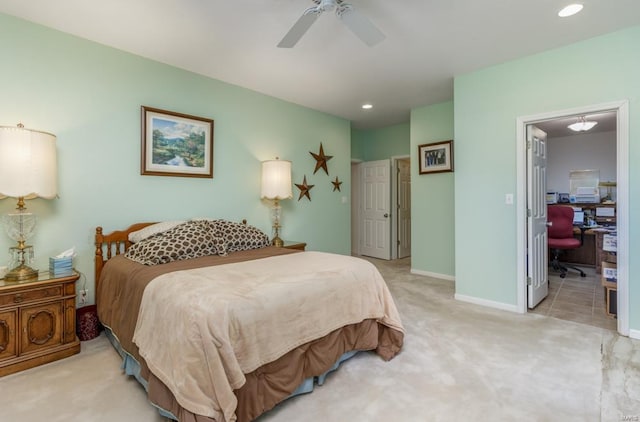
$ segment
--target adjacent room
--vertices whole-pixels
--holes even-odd
[[[0,384],[3,421],[288,421],[541,420],[618,421],[640,418],[640,301],[637,186],[640,133],[640,4],[636,1],[477,1],[287,0],[86,2],[81,0],[0,0],[1,99],[0,104]]]
[[[615,269],[617,256],[612,244],[616,230],[626,230],[617,227],[615,214],[617,169],[616,160],[616,112],[606,112],[547,121],[536,124],[547,134],[546,202],[548,207],[569,206],[573,211],[573,243],[568,247],[561,245],[561,249],[551,248],[550,260],[558,262],[548,273],[549,295],[530,311],[560,318],[616,330],[616,287],[612,274],[603,273],[603,266],[611,270]],[[587,195],[578,195],[579,190]]]

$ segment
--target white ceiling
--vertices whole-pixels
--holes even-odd
[[[0,11],[165,63],[351,120],[355,128],[376,128],[409,121],[410,109],[453,99],[453,76],[560,46],[640,23],[640,0],[579,0],[586,6],[582,12],[570,18],[560,19],[556,13],[570,0],[350,0],[351,4],[386,34],[386,39],[374,47],[367,47],[331,13],[323,14],[293,49],[280,49],[275,47],[305,9],[313,5],[311,0],[121,0],[101,1],[79,0],[0,0]],[[375,107],[367,112],[359,107],[367,101]]]
[[[556,119],[548,121],[536,123],[535,125],[547,133],[547,138],[556,138],[569,136],[573,136],[603,132],[617,131],[617,115],[615,111],[610,112],[594,113],[563,118]],[[586,120],[597,122],[596,126],[585,132],[576,132],[568,128],[569,125],[578,121],[578,118],[584,116]]]

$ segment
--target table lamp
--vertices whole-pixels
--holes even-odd
[[[286,160],[279,160],[277,156],[276,159],[262,162],[262,170],[261,199],[273,200],[272,216],[272,220],[274,235],[272,242],[273,246],[282,247],[283,243],[279,236],[281,226],[281,209],[279,201],[283,199],[292,199],[291,162]]]
[[[56,137],[49,133],[24,128],[21,123],[16,127],[0,126],[0,198],[12,197],[17,199],[17,209],[4,215],[2,219],[8,236],[17,242],[17,246],[9,248],[12,259],[12,267],[4,277],[6,282],[16,282],[34,279],[38,278],[38,271],[28,266],[33,258],[33,248],[25,243],[35,233],[36,217],[33,213],[27,211],[24,200],[38,197],[51,199],[57,196],[57,172]]]

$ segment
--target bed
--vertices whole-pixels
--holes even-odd
[[[145,388],[150,402],[166,416],[181,421],[214,422],[251,421],[293,395],[313,389],[314,382],[322,382],[327,373],[358,351],[373,351],[386,361],[392,359],[402,348],[404,331],[397,309],[382,277],[372,264],[359,258],[318,252],[309,252],[268,246],[261,241],[219,229],[230,225],[241,231],[248,225],[210,220],[181,235],[190,252],[175,259],[158,259],[157,247],[161,244],[173,248],[175,238],[164,236],[188,225],[178,221],[175,228],[157,231],[158,223],[140,223],[106,234],[98,227],[95,234],[95,273],[98,316],[116,350],[122,355],[125,372],[135,376]],[[139,250],[145,250],[144,260],[152,256],[153,263],[140,261]],[[148,237],[138,241],[134,236],[146,231]]]

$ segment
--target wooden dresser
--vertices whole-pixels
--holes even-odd
[[[14,283],[7,283],[0,279],[0,377],[76,354],[80,351],[80,342],[76,335],[76,291],[75,284],[80,275],[75,272],[71,275],[62,277],[49,277],[47,273],[41,274],[38,280]]]

